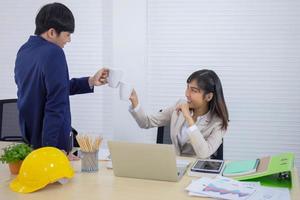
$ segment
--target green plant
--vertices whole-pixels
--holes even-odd
[[[0,160],[3,163],[11,163],[16,162],[22,160],[24,160],[27,155],[33,150],[31,147],[26,144],[20,143],[22,144],[16,144],[10,145],[4,148],[4,153],[1,155]]]

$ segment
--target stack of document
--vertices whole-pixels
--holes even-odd
[[[210,197],[212,198],[234,200],[280,200],[284,199],[286,200],[290,199],[289,190],[286,188],[276,188],[266,187],[260,186],[260,182],[242,182],[238,181],[228,178],[220,176],[215,177],[217,178],[212,178],[204,177],[197,180],[192,181],[190,185],[186,189],[189,193],[190,196]]]
[[[252,196],[258,189],[260,187],[259,183],[252,182],[250,183],[248,182],[246,183],[238,181],[228,178],[220,176],[215,177],[217,178],[212,178],[204,177],[194,181],[185,189],[189,192],[189,195],[196,196],[202,196],[222,199],[235,200],[245,200]]]

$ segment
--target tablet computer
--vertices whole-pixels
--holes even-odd
[[[204,159],[197,159],[195,163],[193,165],[191,169],[191,171],[196,172],[213,173],[220,173],[222,170],[224,163],[224,161],[222,160]]]

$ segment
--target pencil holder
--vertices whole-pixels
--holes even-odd
[[[90,152],[81,151],[81,171],[84,172],[97,172],[99,170],[98,163],[98,151]]]

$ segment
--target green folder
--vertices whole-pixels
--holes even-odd
[[[286,187],[291,188],[292,186],[292,171],[294,167],[294,154],[292,153],[283,153],[278,155],[261,158],[260,159],[260,163],[257,169],[257,172],[248,175],[232,177],[233,178],[237,180],[246,181],[258,181],[262,184],[260,185],[279,187]]]

